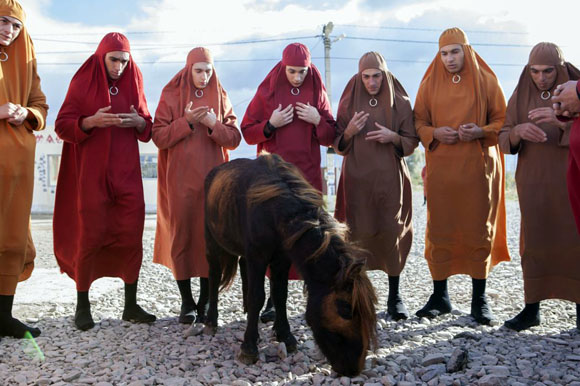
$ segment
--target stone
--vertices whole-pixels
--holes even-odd
[[[463,347],[457,347],[452,353],[450,358],[447,362],[446,367],[446,371],[449,373],[454,373],[460,371],[464,369],[468,362],[469,354],[467,349]]]
[[[436,354],[431,354],[426,356],[423,360],[422,362],[422,366],[426,367],[434,364],[445,363],[446,359],[445,355],[438,353],[434,353]]]
[[[484,376],[480,379],[479,380],[477,384],[479,386],[506,386],[508,385],[506,377],[503,377],[492,374],[489,374]]]
[[[446,368],[445,364],[437,364],[427,367],[427,371],[421,376],[421,380],[424,382],[428,382],[434,378],[440,375],[445,373]]]
[[[80,371],[76,370],[62,377],[62,381],[67,382],[71,382],[81,377],[82,373]]]

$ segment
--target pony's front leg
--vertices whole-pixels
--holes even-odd
[[[276,317],[273,328],[276,334],[276,339],[280,342],[284,342],[288,353],[296,351],[297,347],[297,341],[291,332],[287,316],[287,311],[286,307],[288,292],[288,276],[291,264],[289,260],[281,257],[275,263],[270,265],[271,273],[271,295],[276,311]]]
[[[258,351],[257,342],[259,337],[258,324],[259,313],[264,303],[265,298],[264,285],[264,278],[267,266],[256,259],[252,259],[246,256],[246,266],[248,291],[247,296],[247,324],[244,338],[238,358],[243,364],[254,364],[258,359]]]

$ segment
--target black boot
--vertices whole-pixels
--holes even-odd
[[[266,307],[260,316],[260,319],[262,323],[267,323],[275,320],[276,315],[275,310],[271,296],[267,299]]]
[[[423,317],[432,318],[446,314],[451,312],[452,308],[449,297],[447,289],[447,279],[443,279],[445,280],[433,281],[434,288],[434,292],[430,297],[426,305],[421,309],[416,312],[417,317]]]
[[[198,318],[197,322],[201,323],[205,323],[206,319],[207,312],[209,304],[208,305],[209,293],[209,279],[200,277],[199,281],[200,289],[199,298],[197,304],[197,312]]]
[[[181,307],[180,314],[178,319],[179,323],[187,324],[191,324],[195,322],[197,318],[197,314],[196,309],[197,306],[193,298],[191,290],[191,279],[186,279],[182,280],[176,280],[178,286],[182,301]]]
[[[508,328],[519,332],[527,329],[534,326],[538,326],[541,322],[540,313],[540,303],[538,302],[536,303],[526,304],[524,309],[517,315],[513,318],[504,322],[504,326]]]
[[[75,325],[79,330],[84,331],[91,329],[95,326],[90,310],[89,293],[88,291],[82,292],[77,290],[77,303],[75,315],[74,319]]]
[[[136,299],[137,285],[137,281],[131,284],[125,283],[125,303],[124,310],[122,316],[123,320],[135,323],[153,323],[156,319],[155,315],[150,314],[145,311],[137,304]]]
[[[485,296],[486,279],[472,279],[473,288],[472,292],[471,313],[470,313],[477,323],[487,325],[489,325],[495,318]]]
[[[26,330],[34,337],[39,336],[41,332],[40,329],[28,326],[16,319],[12,317],[12,311],[14,295],[0,295],[0,336],[8,336],[20,339],[25,337]]]
[[[408,311],[400,295],[399,290],[399,276],[388,276],[389,286],[389,292],[387,304],[387,313],[392,319],[396,321],[406,319],[409,317]]]

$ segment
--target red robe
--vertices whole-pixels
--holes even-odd
[[[120,277],[128,284],[137,280],[142,260],[142,240],[145,210],[138,144],[138,140],[146,142],[151,138],[152,119],[146,104],[141,73],[132,58],[119,79],[115,81],[109,81],[104,64],[105,53],[113,51],[130,51],[128,41],[123,35],[112,33],[104,37],[95,54],[90,57],[73,77],[67,95],[58,115],[55,125],[56,132],[64,142],[56,193],[54,217],[54,245],[55,255],[62,272],[66,273],[76,282],[78,291],[88,291],[92,282],[101,277]],[[116,127],[94,128],[85,133],[80,127],[83,119],[94,114],[98,109],[111,105],[111,113],[129,113],[131,104],[146,121],[146,128],[141,134],[134,128]],[[118,88],[118,95],[111,96],[108,89],[113,86]]]
[[[280,155],[284,160],[297,166],[311,185],[322,192],[321,158],[320,145],[329,146],[333,144],[336,131],[336,123],[333,117],[329,100],[319,71],[310,61],[310,55],[307,48],[301,44],[295,43],[286,47],[283,54],[283,59],[273,68],[260,85],[254,97],[248,106],[241,124],[242,135],[247,143],[251,145],[257,144],[257,154],[264,150],[271,153]],[[268,139],[264,134],[264,129],[273,111],[280,105],[284,108],[291,104],[295,107],[296,101],[316,107],[320,115],[320,123],[316,126],[299,119],[295,109],[293,120],[290,124],[277,128]],[[308,72],[299,90],[298,95],[293,95],[291,91],[295,89],[288,80],[285,73],[286,65],[308,67]],[[293,266],[288,278],[297,280],[298,276]]]
[[[579,234],[580,232],[580,118],[576,118],[573,123],[570,134],[569,155],[569,160],[567,174],[567,182],[569,199],[575,219]],[[580,99],[580,80],[577,83],[577,90]]]

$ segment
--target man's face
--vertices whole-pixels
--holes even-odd
[[[113,80],[119,79],[124,71],[130,60],[130,53],[123,51],[110,51],[105,56],[105,64],[109,78]]]
[[[13,17],[7,16],[0,16],[0,45],[4,46],[8,46],[17,38],[21,31],[23,26],[21,22],[17,19]]]
[[[557,72],[555,66],[547,65],[530,65],[529,69],[532,79],[536,86],[540,91],[544,91],[549,90],[553,87],[556,81],[557,76]]]
[[[213,73],[213,67],[211,63],[205,62],[197,62],[192,65],[192,77],[194,85],[197,89],[202,89],[206,87],[209,82],[211,77]]]
[[[370,68],[372,69],[367,69],[362,71],[362,80],[365,87],[368,93],[372,96],[377,95],[380,90],[383,78],[382,70]]]
[[[307,75],[308,71],[308,67],[294,66],[286,66],[286,75],[288,80],[292,86],[297,88],[302,85]]]
[[[445,67],[449,73],[457,73],[461,71],[464,65],[464,52],[462,46],[459,44],[453,44],[442,47],[440,50],[440,56],[443,63]]]

